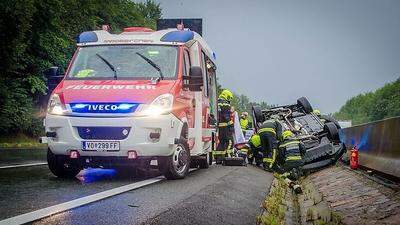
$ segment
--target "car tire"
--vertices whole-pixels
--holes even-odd
[[[264,116],[263,116],[261,107],[257,106],[252,106],[253,117],[253,121],[255,128],[257,124],[257,123],[261,123],[264,122]]]
[[[325,123],[324,127],[324,131],[328,133],[328,138],[333,141],[338,141],[339,139],[339,133],[336,125],[332,122],[327,122],[329,123]]]
[[[302,108],[303,108],[304,112],[308,114],[309,113],[313,112],[313,109],[310,103],[307,99],[308,98],[302,97],[297,100],[297,105]]]
[[[322,115],[321,118],[325,120],[327,122],[331,122],[335,124],[337,128],[337,129],[341,129],[341,127],[337,120],[333,117],[328,115]]]
[[[173,154],[172,155],[167,157],[162,160],[161,167],[161,171],[166,178],[170,180],[181,179],[183,179],[188,173],[190,165],[190,154],[188,145],[186,139],[181,138],[178,142],[175,149]]]
[[[48,166],[51,172],[56,176],[62,178],[74,178],[80,172],[81,168],[78,166],[67,162],[67,160],[64,160],[58,157],[48,149],[47,154],[47,158]]]

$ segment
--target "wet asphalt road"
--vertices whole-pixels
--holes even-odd
[[[34,224],[167,224],[254,224],[256,216],[260,211],[260,205],[268,190],[272,180],[272,175],[252,166],[246,167],[225,167],[218,165],[213,165],[209,169],[192,171],[186,179],[171,181],[166,180],[124,193],[48,217],[34,222]],[[145,178],[119,177],[114,170],[103,170],[95,169],[82,171],[79,179],[67,180],[55,178],[48,170],[47,165],[39,166],[5,169],[0,169],[0,220],[36,210],[132,183]]]
[[[37,163],[46,162],[46,156],[47,150],[45,149],[17,149],[19,150],[13,149],[0,149],[0,166],[16,165],[20,164]]]

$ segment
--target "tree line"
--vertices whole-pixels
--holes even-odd
[[[400,78],[395,81],[387,84],[380,88],[375,91],[357,95],[348,100],[341,108],[338,112],[334,113],[334,117],[339,120],[351,120],[353,125],[355,125],[369,122],[383,119],[396,116],[400,116]]]
[[[44,113],[39,111],[39,100],[47,93],[43,71],[53,65],[65,69],[75,49],[75,37],[83,31],[101,29],[101,25],[109,24],[113,32],[120,32],[122,28],[130,26],[143,26],[155,28],[157,19],[161,17],[161,9],[159,5],[149,0],[142,3],[135,3],[130,0],[1,0],[0,5],[0,128],[0,135],[9,135],[20,132],[34,136],[38,135],[43,131],[41,117]]]

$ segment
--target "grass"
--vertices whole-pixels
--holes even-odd
[[[31,137],[24,134],[15,134],[17,135],[9,136],[0,136],[0,148],[45,148],[46,144],[39,143],[38,138]]]
[[[263,203],[263,208],[267,209],[266,210],[266,213],[264,213],[258,217],[258,224],[267,225],[281,225],[285,223],[284,219],[285,215],[286,207],[283,201],[285,198],[286,191],[287,187],[282,178],[276,178],[277,182],[275,184],[271,189],[269,194]]]

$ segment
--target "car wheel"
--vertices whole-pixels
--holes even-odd
[[[333,117],[328,115],[322,115],[321,118],[325,120],[327,122],[331,122],[335,124],[337,128],[337,129],[341,129],[341,127],[337,120]]]
[[[187,174],[189,170],[190,164],[190,154],[187,142],[184,139],[180,139],[177,145],[173,154],[163,160],[161,167],[162,172],[167,179],[180,179],[184,178]]]
[[[306,112],[304,113],[309,113],[313,112],[313,109],[311,105],[307,99],[308,98],[302,97],[297,100],[297,105],[302,108]]]
[[[325,123],[324,127],[324,131],[328,133],[328,138],[331,140],[335,141],[339,140],[339,133],[336,125],[332,122],[327,122],[329,123]]]
[[[261,123],[264,122],[264,117],[262,113],[262,109],[258,106],[253,106],[252,109],[253,115],[253,119],[254,127],[257,127],[257,123]]]
[[[57,157],[56,155],[52,153],[50,149],[48,149],[47,154],[47,158],[48,166],[51,172],[56,176],[62,178],[73,178],[80,172],[81,168],[77,166],[67,162],[67,161]]]

